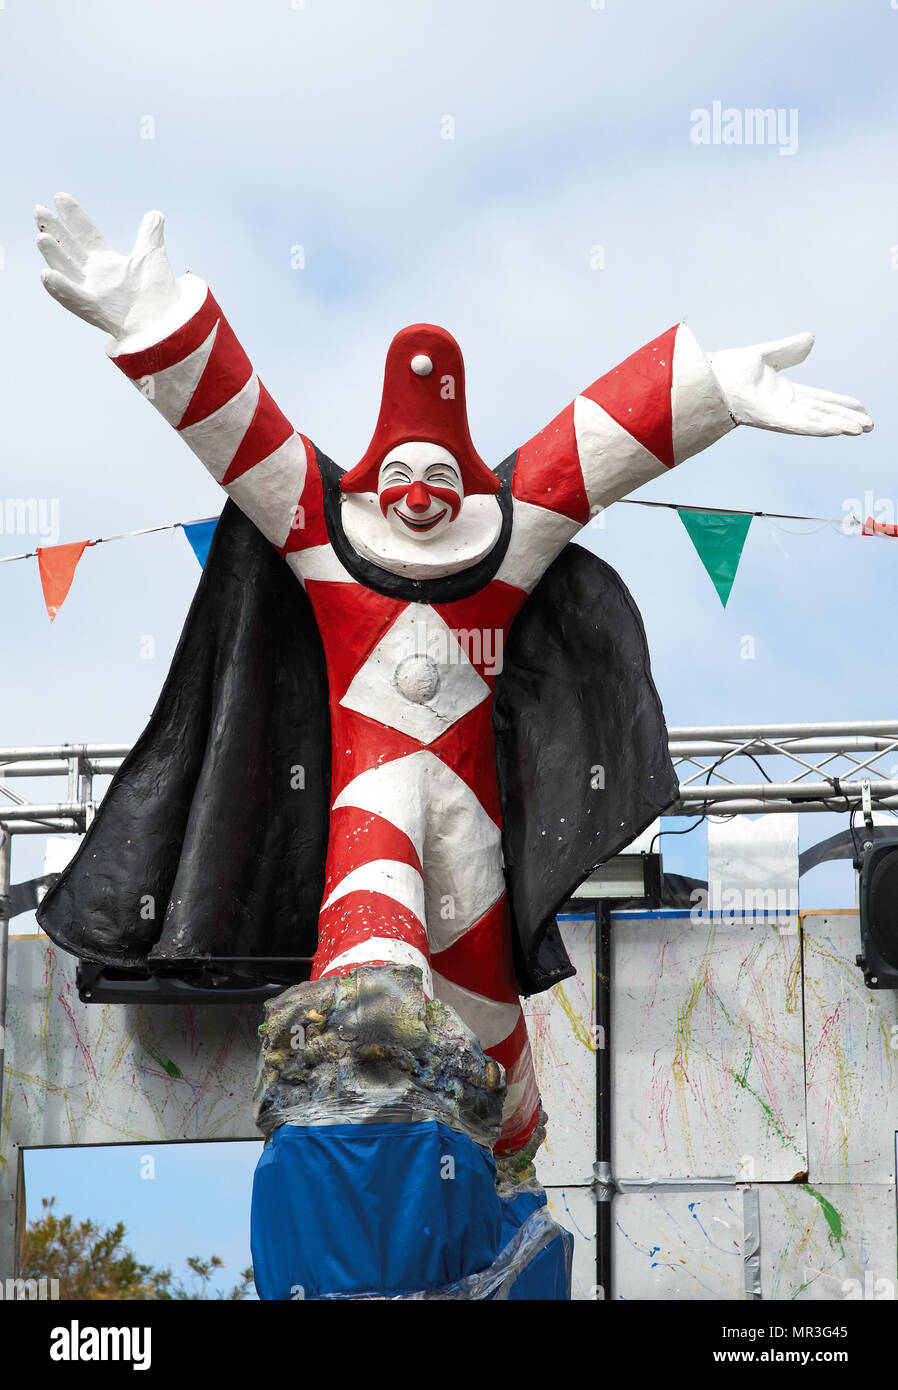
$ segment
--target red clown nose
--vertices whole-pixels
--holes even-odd
[[[500,482],[475,451],[469,432],[466,410],[464,363],[459,345],[447,331],[434,325],[416,324],[399,331],[388,349],[380,413],[370,445],[360,462],[340,480],[343,492],[377,492],[379,468],[388,453],[401,444],[418,440],[438,445],[452,453],[460,468],[465,495],[498,492]]]
[[[428,491],[421,482],[416,482],[408,491],[406,498],[406,505],[410,510],[417,511],[426,511],[430,505],[430,496]]]

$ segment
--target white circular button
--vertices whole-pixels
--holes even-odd
[[[412,703],[423,704],[434,698],[439,690],[441,682],[439,667],[431,658],[423,655],[412,655],[401,661],[395,671],[393,681],[395,687],[401,695]]]
[[[410,365],[413,372],[420,376],[427,376],[432,372],[433,368],[432,360],[426,354],[416,354],[411,360]]]

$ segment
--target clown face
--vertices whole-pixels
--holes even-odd
[[[378,478],[378,500],[381,511],[393,529],[405,537],[424,542],[443,535],[458,515],[464,498],[464,490],[460,470],[454,456],[442,446],[422,441],[414,441],[397,446],[388,453],[380,467]]]

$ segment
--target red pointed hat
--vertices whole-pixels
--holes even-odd
[[[464,363],[459,345],[446,330],[428,323],[408,326],[396,334],[387,352],[381,408],[374,434],[363,459],[341,478],[343,492],[377,492],[379,467],[390,450],[407,441],[424,441],[442,446],[454,455],[461,471],[465,494],[498,492],[500,481],[476,453],[470,436],[466,411]]]

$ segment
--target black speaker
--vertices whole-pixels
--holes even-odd
[[[863,850],[857,865],[859,872],[859,901],[862,953],[857,958],[857,964],[863,970],[866,985],[872,989],[898,989],[898,832],[887,839],[878,839]]]

